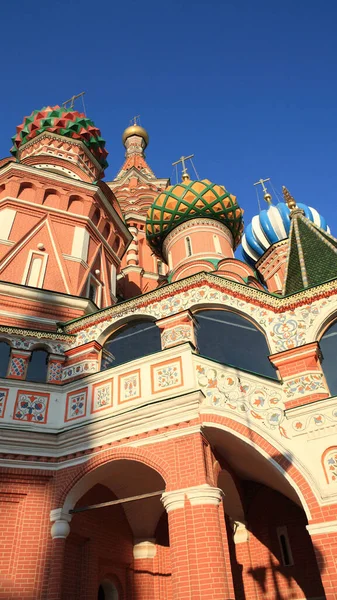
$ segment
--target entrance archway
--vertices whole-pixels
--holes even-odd
[[[277,469],[273,461],[266,458],[254,448],[234,434],[209,424],[203,431],[211,445],[218,464],[217,473],[217,484],[224,492],[224,516],[227,532],[230,564],[236,600],[258,600],[263,597],[278,600],[292,598],[313,597],[321,600],[325,597],[317,561],[317,555],[306,527],[308,522],[301,499],[295,488],[281,471]]]

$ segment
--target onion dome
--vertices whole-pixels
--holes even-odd
[[[53,133],[80,141],[87,147],[103,169],[108,165],[106,158],[108,153],[105,148],[105,141],[101,136],[100,130],[94,125],[93,121],[87,118],[85,114],[58,106],[48,107],[33,111],[30,116],[24,118],[23,123],[17,127],[17,133],[12,139],[14,144],[10,152],[16,156],[21,146],[45,132]]]
[[[290,227],[291,222],[290,217],[290,210],[286,203],[281,202],[276,205],[271,205],[266,209],[261,211],[259,215],[254,216],[252,220],[245,229],[245,233],[242,240],[243,253],[244,257],[249,264],[255,264],[271,245],[289,237]],[[304,204],[298,203],[297,206],[303,211],[306,218],[313,223],[325,231],[330,232],[325,219],[319,214],[317,210]]]
[[[124,130],[122,137],[123,144],[125,145],[126,140],[130,137],[135,135],[142,138],[144,140],[145,144],[144,149],[148,145],[149,141],[149,136],[147,132],[144,128],[139,125],[135,124],[133,124]]]
[[[147,241],[156,254],[161,255],[161,250],[164,239],[172,230],[183,222],[196,218],[206,218],[216,220],[224,224],[232,234],[235,248],[240,241],[243,229],[242,210],[237,203],[236,197],[232,195],[222,186],[213,183],[206,179],[199,181],[192,181],[185,174],[183,182],[170,186],[158,196],[148,211],[146,225],[146,231]]]

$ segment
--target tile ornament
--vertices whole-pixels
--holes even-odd
[[[20,389],[17,393],[13,416],[13,420],[18,420],[35,423],[47,423],[47,417],[49,404],[50,394],[43,394],[39,392],[27,392]]]
[[[327,483],[331,484],[332,483],[337,483],[337,447],[329,448],[323,455],[322,461],[323,465],[324,472],[327,480]]]
[[[209,406],[232,413],[236,413],[247,418],[247,422],[254,422],[265,429],[274,430],[278,430],[283,437],[288,437],[282,423],[284,419],[284,405],[281,390],[279,392],[273,388],[263,384],[254,382],[244,377],[232,374],[224,367],[211,368],[207,365],[198,363],[196,367],[198,384],[206,397],[205,401]]]
[[[27,364],[28,362],[28,356],[27,358],[12,356],[10,364],[10,368],[9,370],[8,377],[23,378],[24,378]]]
[[[308,373],[304,375],[287,380],[284,381],[283,390],[287,399],[292,399],[310,394],[314,392],[321,393],[328,393],[327,387],[326,387],[324,379],[323,374],[319,372],[314,372],[312,373]]]
[[[64,381],[80,375],[87,375],[91,373],[94,373],[98,371],[98,361],[85,361],[63,368],[62,376],[62,380]]]
[[[127,401],[134,400],[140,398],[141,394],[140,377],[140,370],[138,369],[136,370],[119,376],[119,392],[118,403],[122,403]]]
[[[330,427],[337,426],[337,408],[334,408],[323,413],[317,412],[304,417],[300,417],[293,420],[292,425],[294,432],[298,435],[304,433],[318,432],[321,429],[325,429],[326,427]]]
[[[48,380],[53,382],[57,381],[61,381],[62,377],[62,374],[63,364],[59,362],[51,361],[49,362],[48,375]]]
[[[112,380],[106,382],[98,384],[93,385],[91,407],[91,413],[95,413],[112,407]]]
[[[164,330],[161,336],[162,348],[165,349],[180,343],[192,341],[192,327],[189,325],[178,325],[172,328]]]
[[[80,418],[86,416],[87,400],[87,396],[88,388],[84,388],[67,394],[65,416],[65,420],[66,422]]]
[[[171,361],[167,361],[157,364],[151,365],[151,377],[152,393],[157,393],[166,389],[170,389],[178,387],[183,385],[182,370],[181,358],[179,357],[178,359]]]
[[[7,388],[0,388],[0,418],[3,418],[5,414],[6,407],[9,389]]]

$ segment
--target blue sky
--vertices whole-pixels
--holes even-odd
[[[200,176],[225,185],[234,194],[245,211],[246,222],[258,211],[254,182],[261,177],[270,177],[277,191],[285,184],[297,200],[314,206],[326,217],[333,233],[337,235],[336,197],[337,193],[337,37],[335,32],[337,5],[334,0],[317,1],[311,0],[220,0],[176,2],[102,0],[96,4],[88,0],[57,0],[50,2],[21,0],[17,3],[4,3],[1,9],[1,125],[0,156],[7,156],[11,143],[10,139],[23,116],[44,105],[61,103],[72,95],[84,90],[87,114],[101,130],[109,151],[107,179],[113,178],[123,161],[122,133],[133,114],[139,114],[151,137],[146,157],[158,177],[172,177],[172,163],[183,154],[195,153],[195,164]]]

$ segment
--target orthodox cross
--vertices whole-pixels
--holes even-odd
[[[135,125],[140,125],[140,115],[135,115],[137,116],[132,117],[130,121],[130,125],[137,126]]]
[[[185,161],[193,158],[194,156],[194,154],[187,156],[183,156],[177,161],[173,163],[172,162],[172,166],[175,166],[179,164],[180,162],[182,165],[182,179],[189,179],[189,176],[187,172],[187,168],[185,164]]]
[[[270,181],[270,178],[263,179],[261,178],[258,182],[254,183],[254,186],[261,185],[264,193],[264,198],[268,204],[271,204],[272,197],[270,193],[268,191],[265,185],[266,182]]]
[[[74,108],[74,106],[75,100],[81,97],[82,97],[83,105],[84,107],[84,101],[83,97],[85,93],[86,92],[82,92],[82,93],[75,95],[74,95],[69,99],[62,104],[63,107],[68,109],[73,110]]]

